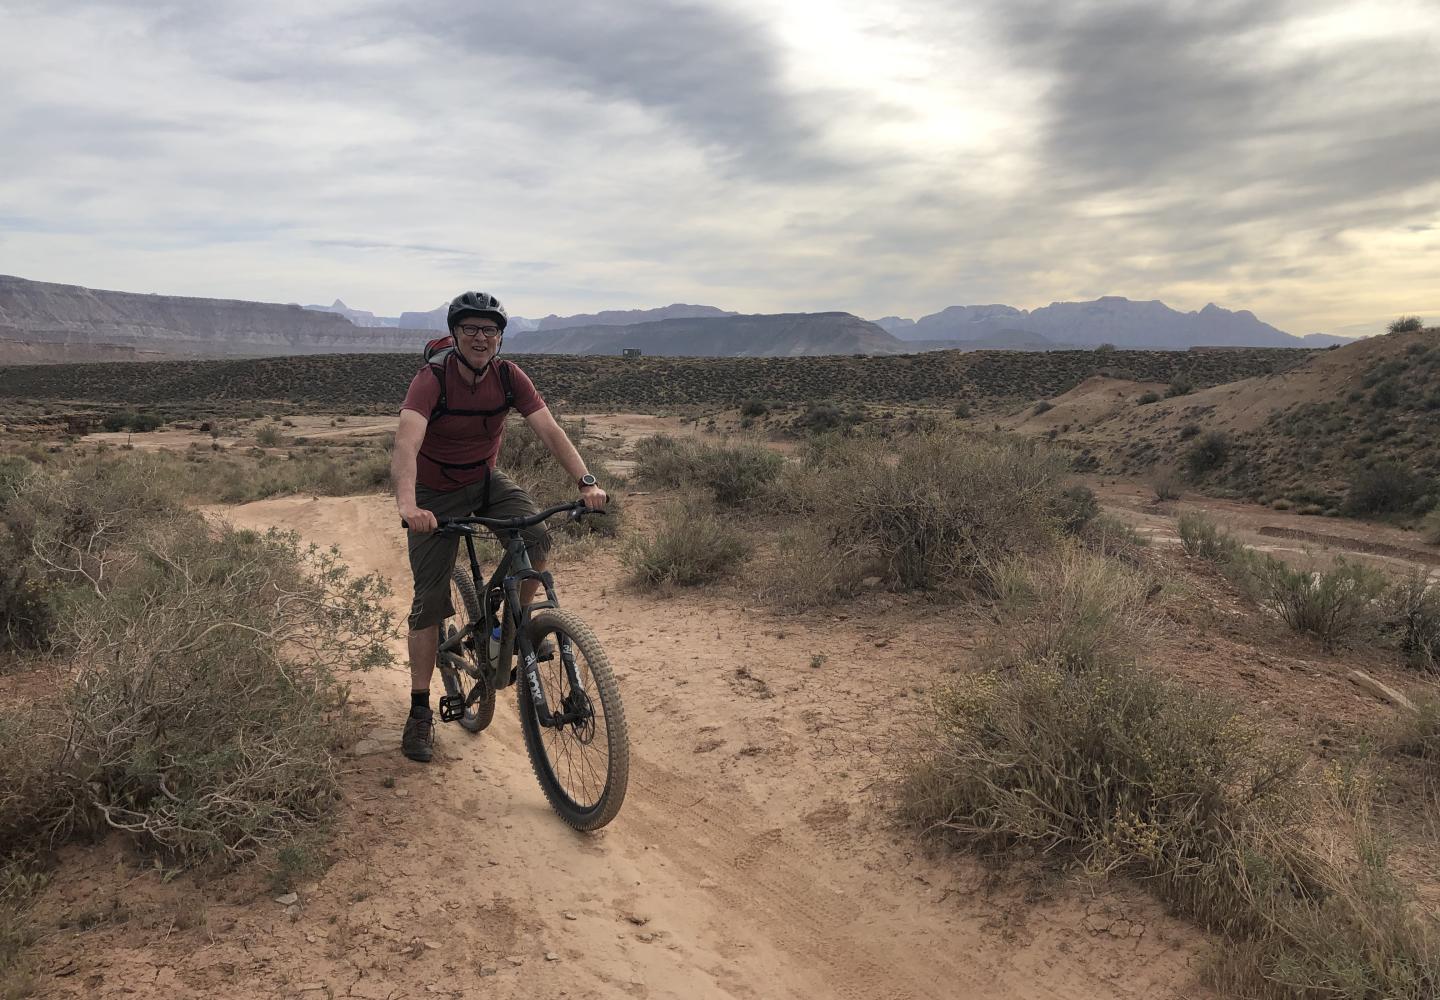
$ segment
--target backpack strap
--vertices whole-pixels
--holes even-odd
[[[439,417],[447,415],[491,417],[504,413],[513,408],[515,400],[512,381],[512,364],[508,361],[491,362],[495,365],[504,395],[504,403],[499,407],[487,410],[452,409],[448,406],[446,388],[446,373],[449,356],[455,350],[452,346],[436,352],[426,363],[436,378],[439,388],[439,394],[428,420],[433,421]]]

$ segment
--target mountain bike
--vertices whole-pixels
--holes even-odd
[[[567,511],[571,520],[597,514],[579,500],[521,518],[440,518],[438,532],[464,537],[469,568],[457,564],[452,575],[452,600],[466,621],[448,620],[440,638],[436,662],[447,694],[440,699],[439,718],[477,734],[493,721],[498,691],[515,683],[522,735],[535,775],[550,805],[566,823],[581,832],[602,828],[617,815],[627,790],[629,754],[628,731],[617,684],[605,653],[591,628],[573,613],[560,608],[551,573],[532,568],[520,531]],[[501,539],[503,554],[492,575],[484,582],[473,538],[480,527],[492,529]],[[520,583],[531,578],[542,582],[546,599],[522,606],[519,594]],[[498,644],[491,638],[498,627]]]

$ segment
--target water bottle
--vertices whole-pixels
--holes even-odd
[[[498,663],[501,645],[501,627],[497,625],[491,630],[488,646],[488,660],[492,665]]]

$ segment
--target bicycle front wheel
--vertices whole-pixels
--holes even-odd
[[[516,686],[522,732],[534,772],[549,803],[565,822],[579,831],[599,830],[613,819],[622,805],[628,782],[628,730],[616,682],[605,653],[591,629],[574,615],[561,609],[537,609],[530,621],[529,640],[535,650],[548,637],[556,649],[550,659],[536,663],[536,671],[549,711],[565,720],[551,727],[541,723],[533,693],[524,676]],[[573,685],[563,661],[566,649],[573,658],[578,685]]]

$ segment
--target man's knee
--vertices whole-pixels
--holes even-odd
[[[408,620],[409,628],[412,633],[435,627],[454,614],[448,584],[443,587],[429,588],[424,591],[417,590],[412,601],[412,605]]]

